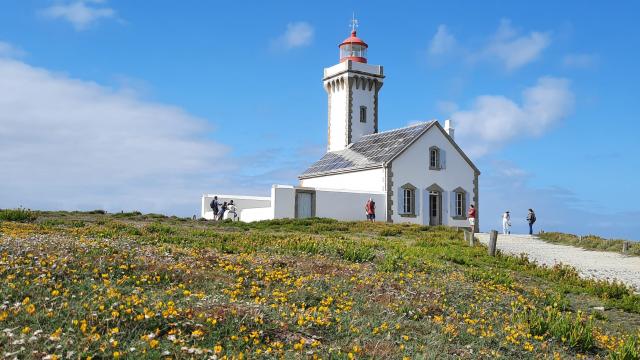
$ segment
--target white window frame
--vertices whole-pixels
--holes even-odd
[[[433,146],[429,148],[429,169],[432,170],[440,170],[441,168],[441,153],[439,148],[435,146]]]
[[[455,213],[456,216],[464,216],[465,198],[465,194],[460,192],[456,192],[455,195],[456,197],[455,202],[456,206]]]

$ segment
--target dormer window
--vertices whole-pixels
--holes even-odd
[[[366,106],[360,106],[360,122],[362,123],[366,123],[366,119],[367,113],[366,115],[367,110]]]
[[[439,170],[442,168],[441,165],[441,157],[440,148],[434,146],[429,148],[429,169],[432,170]]]

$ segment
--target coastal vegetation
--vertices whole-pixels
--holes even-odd
[[[543,267],[523,257],[488,256],[484,245],[469,246],[462,233],[451,228],[359,222],[340,222],[328,219],[276,220],[249,224],[202,221],[136,212],[109,215],[98,212],[32,212],[28,219],[3,218],[0,228],[0,356],[24,358],[304,358],[343,359],[366,358],[585,358],[638,359],[640,354],[640,296],[623,284],[582,279],[572,267]]]
[[[626,240],[618,239],[607,239],[599,236],[593,235],[580,236],[576,235],[558,232],[544,232],[537,235],[542,239],[549,242],[574,246],[590,250],[617,252],[622,252],[623,244]],[[640,242],[631,241],[627,241],[629,245],[628,251],[624,253],[628,255],[640,256]]]

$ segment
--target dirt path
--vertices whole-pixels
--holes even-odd
[[[612,280],[618,280],[640,291],[640,257],[626,256],[618,253],[586,250],[571,246],[548,243],[538,238],[527,235],[506,235],[498,234],[497,248],[506,253],[516,255],[526,253],[530,260],[534,260],[541,264],[552,265],[561,263],[575,267],[583,277]],[[488,242],[490,236],[486,233],[480,233],[475,235],[485,246]]]

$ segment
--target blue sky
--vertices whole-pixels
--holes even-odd
[[[153,5],[118,0],[12,1],[0,1],[0,163],[1,171],[0,207],[24,206],[45,209],[136,209],[188,215],[197,213],[202,192],[239,192],[266,195],[271,183],[295,183],[296,175],[324,152],[326,141],[326,96],[321,85],[322,69],[338,62],[337,44],[348,35],[353,10],[360,21],[359,34],[369,44],[369,63],[384,65],[386,77],[380,100],[380,130],[396,128],[420,120],[453,118],[460,142],[481,169],[481,223],[483,230],[498,227],[500,212],[509,209],[513,213],[515,230],[523,231],[527,207],[537,209],[540,228],[637,239],[640,195],[637,189],[640,161],[634,150],[637,136],[640,31],[634,23],[640,6],[631,1],[618,3],[565,1],[509,2],[404,2],[393,5],[383,1],[263,2],[153,1]]]

